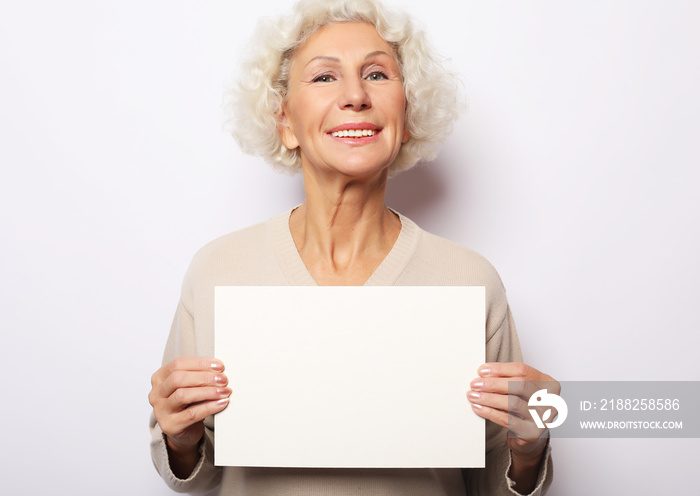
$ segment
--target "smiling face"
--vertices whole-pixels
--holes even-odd
[[[280,136],[285,146],[290,149],[300,148],[302,167],[327,172],[333,171],[351,177],[374,175],[387,169],[398,153],[402,143],[409,139],[405,126],[405,96],[401,81],[399,65],[391,45],[380,37],[373,25],[362,23],[337,23],[324,26],[314,33],[297,52],[292,61],[288,93],[280,119]]]

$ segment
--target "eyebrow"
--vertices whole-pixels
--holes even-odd
[[[312,62],[319,59],[337,63],[340,63],[340,59],[336,57],[328,56],[324,55],[320,55],[314,57],[307,62],[304,67],[308,66]],[[369,53],[365,56],[365,60],[366,60],[378,55],[382,55],[391,56],[386,52],[381,50],[377,50]]]

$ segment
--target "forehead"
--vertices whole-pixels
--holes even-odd
[[[307,61],[319,56],[326,56],[344,59],[364,58],[366,54],[378,51],[382,51],[395,58],[393,46],[382,38],[373,25],[359,22],[345,22],[326,25],[321,27],[313,34],[308,39],[297,52],[294,58],[296,62],[301,62],[302,67]]]

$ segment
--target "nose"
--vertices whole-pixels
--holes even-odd
[[[371,99],[366,87],[365,88],[366,81],[359,76],[357,77],[347,77],[342,79],[341,86],[341,92],[339,96],[339,106],[344,109],[359,111],[371,108]]]

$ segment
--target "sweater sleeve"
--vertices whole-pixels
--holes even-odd
[[[522,495],[514,489],[514,483],[508,476],[511,463],[511,457],[507,442],[507,430],[487,420],[486,433],[486,446],[487,450],[485,468],[477,469],[464,469],[464,477],[468,496],[501,496]],[[498,304],[488,310],[487,327],[486,358],[487,362],[522,362],[522,355],[519,342],[512,315],[508,305],[504,304],[505,311],[498,311]],[[553,468],[550,445],[548,441],[535,488],[529,496],[542,496],[546,493],[553,480]]]
[[[202,494],[220,486],[222,467],[214,467],[213,448],[214,436],[212,418],[205,419],[205,429],[203,441],[200,445],[200,460],[191,474],[187,479],[180,479],[171,471],[164,434],[157,423],[152,412],[150,421],[151,441],[151,456],[156,469],[169,487],[176,492],[184,492],[192,494]],[[163,359],[164,364],[179,356],[198,356],[195,335],[195,325],[188,301],[187,278],[181,300],[177,308],[166,347]]]

